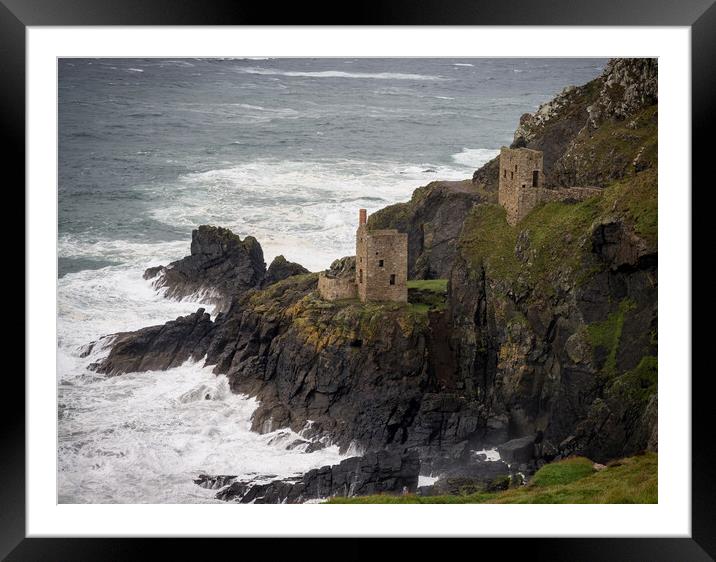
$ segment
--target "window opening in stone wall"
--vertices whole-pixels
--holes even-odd
[[[384,260],[379,260],[378,265],[380,267],[384,267]]]
[[[536,170],[534,172],[533,170],[532,183],[532,187],[536,187],[538,186],[538,182],[539,172],[540,171]]]
[[[391,274],[390,277],[390,285],[395,285],[396,276],[395,274]]]
[[[359,269],[359,283],[362,283],[363,281],[363,270],[361,269]]]

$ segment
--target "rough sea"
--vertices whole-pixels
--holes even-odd
[[[352,254],[358,207],[372,211],[409,198],[415,188],[434,180],[466,179],[511,140],[521,114],[535,110],[567,86],[584,83],[600,74],[606,59],[253,59],[62,59],[58,60],[59,132],[58,315],[58,501],[62,503],[153,503],[212,502],[215,491],[194,486],[192,479],[201,472],[264,479],[288,476],[342,460],[335,446],[308,454],[285,446],[299,436],[282,430],[261,436],[248,430],[256,401],[230,393],[226,380],[191,362],[171,370],[106,378],[86,369],[108,351],[100,348],[81,358],[82,346],[102,335],[154,325],[194,311],[203,303],[170,301],[157,294],[142,274],[147,267],[167,263],[188,254],[192,230],[202,224],[224,225],[241,236],[254,235],[262,245],[267,265],[278,253],[315,271],[326,268],[334,258]]]

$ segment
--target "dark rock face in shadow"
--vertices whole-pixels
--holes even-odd
[[[456,242],[465,217],[475,204],[497,198],[495,193],[488,193],[481,189],[476,189],[469,179],[464,181],[437,181],[416,189],[409,202],[395,204],[373,213],[368,220],[368,229],[395,229],[408,235],[408,279],[435,279],[448,277],[456,254]]]

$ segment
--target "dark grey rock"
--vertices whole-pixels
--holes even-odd
[[[164,292],[165,296],[179,300],[198,293],[206,293],[205,299],[225,309],[232,298],[260,285],[266,273],[266,267],[261,246],[254,237],[248,236],[242,239],[225,228],[203,225],[192,232],[191,254],[164,267],[159,266],[150,268],[144,274],[145,279],[154,279],[153,285]]]
[[[283,255],[278,255],[271,263],[261,283],[261,287],[265,287],[269,285],[285,279],[294,275],[297,275],[309,273],[308,269],[297,263],[288,261]]]
[[[497,449],[502,460],[509,464],[518,463],[527,463],[535,458],[535,445],[536,435],[533,435],[511,440],[498,446]]]
[[[416,451],[380,451],[367,454],[361,457],[352,457],[343,461],[337,465],[323,467],[309,471],[299,479],[279,480],[264,484],[258,484],[250,482],[236,482],[217,493],[216,498],[226,501],[235,501],[241,503],[301,503],[311,499],[320,499],[337,496],[349,497],[382,493],[398,494],[406,491],[415,492],[420,468],[419,457]]]

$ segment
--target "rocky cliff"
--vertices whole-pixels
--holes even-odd
[[[436,181],[415,190],[409,202],[391,205],[372,214],[368,220],[368,228],[373,229],[393,228],[408,234],[408,279],[431,279],[447,277],[456,253],[456,241],[464,219],[472,207],[480,202],[496,201],[496,195],[477,188],[468,180],[460,182]]]
[[[627,455],[655,444],[657,371],[657,305],[656,172],[651,169],[605,189],[604,195],[578,204],[549,203],[535,210],[515,228],[507,225],[502,207],[480,204],[468,216],[459,241],[460,251],[449,281],[451,340],[458,369],[458,385],[485,403],[495,420],[505,420],[510,438],[543,433],[545,450],[561,454],[577,452],[598,460]]]
[[[413,277],[448,277],[447,302],[438,308],[412,303],[325,302],[316,293],[316,274],[296,274],[259,290],[244,290],[265,278],[252,250],[259,243],[232,241],[222,253],[230,264],[222,266],[213,245],[188,257],[180,278],[202,279],[203,287],[221,288],[231,301],[213,321],[203,311],[164,325],[117,335],[109,356],[94,368],[113,375],[129,371],[171,367],[189,358],[205,360],[228,377],[233,390],[258,397],[261,403],[253,419],[254,430],[265,431],[288,426],[310,437],[327,436],[345,449],[352,443],[368,450],[410,448],[419,451],[422,463],[439,467],[469,460],[475,449],[498,444],[525,465],[577,453],[602,461],[656,446],[657,376],[657,230],[656,99],[652,93],[655,62],[611,61],[603,75],[587,85],[564,92],[546,109],[521,122],[515,141],[539,148],[550,154],[556,184],[572,177],[601,183],[604,194],[580,203],[556,202],[539,206],[515,227],[509,225],[489,188],[468,182],[435,182],[415,191],[412,201],[375,212],[368,226],[399,228],[410,235],[410,270]],[[232,267],[245,272],[243,286],[227,287]],[[335,262],[336,275],[351,268],[350,258]],[[482,168],[486,178],[492,163]]]

